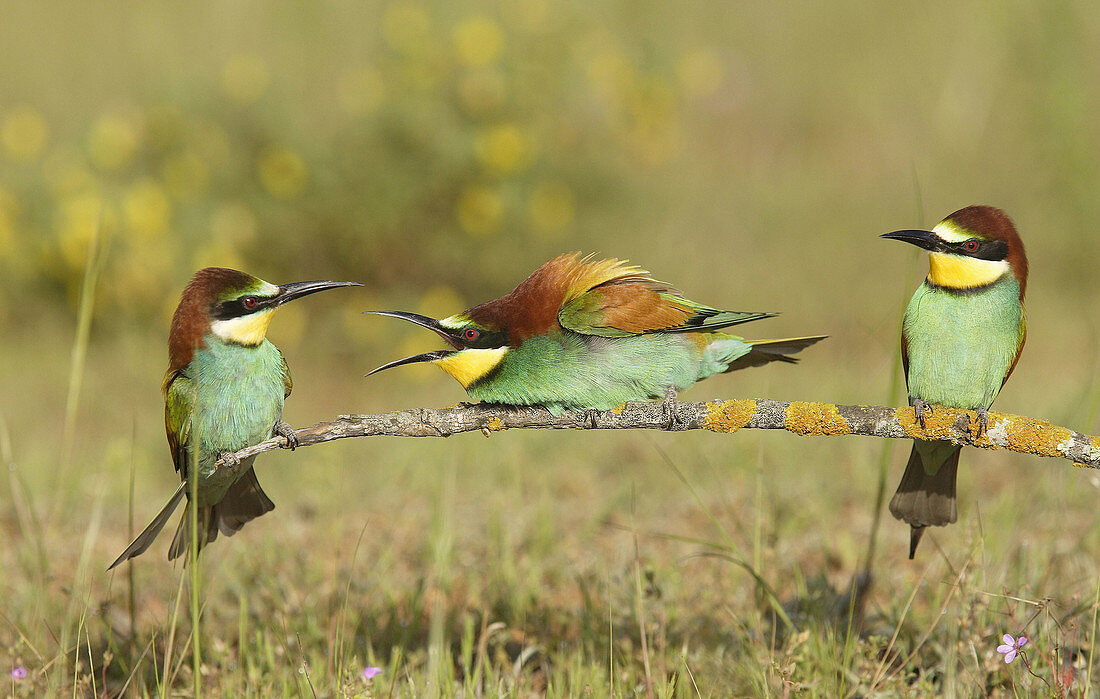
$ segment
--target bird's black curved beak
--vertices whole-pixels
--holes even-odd
[[[931,231],[921,230],[900,230],[880,235],[881,238],[897,240],[912,244],[929,251],[935,252],[944,250],[944,241]]]
[[[374,369],[363,376],[369,376],[378,372],[395,367],[413,363],[428,362],[443,358],[455,352],[451,350],[441,350],[414,355],[390,362]]]
[[[362,286],[359,282],[323,280],[325,281],[305,281],[279,285],[279,294],[275,298],[275,306],[281,305],[295,299],[318,292],[339,287],[356,286]]]
[[[457,341],[456,338],[435,319],[415,313],[399,311],[363,311],[364,314],[378,315],[402,319],[431,330],[437,334],[456,350],[466,347]],[[381,368],[387,368],[392,365],[386,365],[386,367],[381,367],[375,371],[381,370]]]

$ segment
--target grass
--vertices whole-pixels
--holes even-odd
[[[1100,433],[1100,288],[1094,283],[1100,210],[1096,203],[1097,9],[1085,1],[1038,6],[934,2],[917,8],[849,2],[797,6],[641,3],[367,3],[356,15],[277,2],[273,11],[232,16],[205,4],[142,14],[108,3],[93,10],[54,0],[13,9],[0,31],[3,95],[37,113],[48,134],[38,152],[23,148],[37,123],[0,104],[0,463],[0,661],[6,692],[15,696],[647,696],[1085,695],[1096,692],[1092,658],[1100,587],[1095,474],[1014,454],[966,451],[960,471],[960,522],[925,534],[916,562],[907,561],[908,529],[883,513],[908,446],[865,439],[805,439],[786,434],[501,434],[440,439],[360,439],[258,457],[258,474],[278,509],[205,550],[198,566],[169,565],[166,536],[124,570],[103,570],[176,485],[164,441],[160,387],[168,313],[192,270],[209,263],[236,265],[274,281],[339,277],[367,282],[353,299],[313,298],[279,311],[269,335],[285,352],[296,382],[285,416],[296,427],[348,413],[451,404],[466,396],[431,366],[360,377],[401,352],[437,349],[427,333],[359,315],[366,308],[404,308],[442,316],[501,293],[550,255],[573,248],[636,260],[703,303],[784,312],[746,335],[831,334],[800,363],[710,379],[684,397],[761,397],[857,403],[902,402],[896,339],[901,308],[924,271],[920,255],[874,238],[883,231],[926,224],[967,203],[1000,204],[1017,220],[1031,259],[1028,348],[996,407]],[[1022,659],[1006,666],[994,649],[1005,632],[1032,640]]]
[[[1009,484],[988,493],[1005,455],[970,454],[961,489],[971,496],[958,526],[930,533],[917,563],[906,562],[906,529],[887,517],[863,612],[848,591],[865,565],[876,491],[874,474],[886,445],[863,440],[809,443],[746,433],[734,439],[693,435],[556,435],[510,433],[483,439],[336,444],[262,457],[261,473],[280,509],[203,554],[203,694],[453,695],[463,690],[489,694],[646,694],[676,696],[801,692],[828,696],[919,691],[1057,693],[1066,667],[1082,674],[1064,690],[1080,694],[1087,676],[1097,595],[1090,533],[1070,536],[1064,518],[1088,522],[1089,489],[1036,483],[1039,501],[1062,502],[1057,518],[1028,508],[1033,525],[1019,526],[1019,496]],[[89,484],[74,479],[54,529],[36,523],[34,494],[49,483],[46,472],[23,470],[14,459],[21,440],[0,440],[9,473],[15,545],[5,551],[7,599],[2,637],[12,661],[34,669],[30,681],[12,686],[23,695],[48,686],[86,693],[166,694],[195,688],[192,648],[189,571],[164,562],[164,540],[124,575],[106,576],[101,569],[127,541],[127,493],[133,486],[142,520],[158,507],[169,479],[145,476],[130,486],[131,463],[143,474],[167,475],[157,421],[132,415],[137,432],[110,433],[98,425],[118,418],[82,411],[86,416],[73,467]],[[342,411],[326,405],[345,383],[335,377],[298,387],[299,425]],[[1034,639],[1027,657],[1035,674],[999,662],[991,648],[1005,632]],[[90,354],[94,366],[135,338],[101,338]],[[1056,464],[1022,463],[1012,481],[1058,471]],[[792,394],[795,377],[768,377],[772,395]],[[155,376],[156,354],[150,346],[132,353],[151,358],[131,369]],[[427,394],[450,386],[413,387],[410,402],[432,403]],[[48,351],[21,355],[23,366],[52,362]],[[807,448],[831,467],[807,468],[803,462]],[[367,664],[384,668],[369,684],[358,676]],[[308,376],[314,362],[290,358]],[[20,422],[22,436],[44,428]]]
[[[896,526],[873,570],[867,613],[857,615],[853,598],[838,606],[865,560],[872,487],[858,497],[840,495],[823,470],[802,472],[822,494],[801,516],[792,510],[804,495],[776,488],[791,475],[775,471],[799,451],[765,435],[704,443],[687,435],[578,435],[571,444],[560,435],[511,434],[441,443],[334,445],[269,456],[268,473],[292,473],[311,484],[308,489],[270,477],[281,511],[206,553],[203,686],[206,694],[453,695],[461,689],[489,694],[646,694],[676,696],[802,692],[829,696],[917,691],[1057,692],[1063,654],[1087,668],[1097,593],[1082,547],[1052,561],[1028,559],[1027,551],[1048,541],[1040,531],[996,536],[1005,515],[982,513],[983,529],[966,522],[930,537],[931,546],[916,564],[904,562],[906,532]],[[80,693],[165,693],[193,688],[191,617],[182,613],[190,573],[161,561],[163,549],[140,558],[134,567],[137,619],[130,619],[126,578],[96,573],[127,539],[96,525],[100,517],[122,525],[130,455],[121,451],[102,467],[117,476],[118,505],[111,516],[94,490],[76,549],[53,545],[49,531],[38,530],[48,550],[77,555],[71,584],[48,583],[69,564],[51,558],[43,589],[18,585],[4,633],[14,661],[36,668],[31,682],[13,687],[25,694],[52,681]],[[989,645],[1005,632],[1032,637],[1031,673],[1006,672]],[[850,457],[854,468],[873,473],[881,444],[820,444]],[[133,461],[156,461],[160,436],[147,433],[133,442]],[[52,611],[68,608],[71,642],[50,641]],[[550,453],[542,468],[514,469],[515,459]],[[822,517],[841,532],[833,538],[808,524]],[[385,670],[368,684],[358,676],[369,663]],[[16,554],[34,552],[31,536],[13,550]],[[830,502],[841,502],[845,512],[826,514]],[[349,478],[362,477],[349,501]],[[973,467],[990,474],[996,459]],[[742,489],[731,477],[760,485]]]

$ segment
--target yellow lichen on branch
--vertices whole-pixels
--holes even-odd
[[[939,406],[931,406],[925,409],[924,416],[924,427],[922,428],[915,415],[915,410],[909,406],[896,409],[895,416],[898,422],[905,430],[907,435],[915,439],[930,440],[951,440],[955,435],[955,430],[960,414],[967,416],[971,424],[977,424],[977,412],[958,409],[946,409]],[[988,446],[992,448],[998,448],[993,442],[988,442]],[[990,413],[990,420],[992,425],[994,413]]]
[[[716,432],[732,433],[748,425],[756,411],[756,400],[729,400],[721,403],[713,402],[706,403],[706,415],[703,425],[705,429]]]
[[[845,418],[841,415],[837,406],[833,404],[811,402],[793,401],[789,405],[785,412],[785,427],[790,431],[803,436],[815,436],[848,435],[852,433],[852,429]]]
[[[1017,416],[1005,421],[1007,425],[1006,434],[1008,448],[1018,452],[1042,455],[1060,451],[1059,446],[1068,442],[1072,442],[1073,436],[1072,432],[1066,428],[1055,426],[1048,422],[1024,417]]]
[[[868,437],[937,440],[986,449],[1005,449],[1039,456],[1061,458],[1094,468],[1100,468],[1100,439],[1030,417],[990,412],[987,428],[981,436],[976,435],[978,422],[976,411],[952,409],[937,405],[925,411],[925,429],[918,424],[912,407],[891,407],[761,399],[737,399],[706,402],[676,402],[676,420],[669,420],[667,402],[631,402],[609,411],[567,411],[554,414],[544,407],[467,404],[440,410],[418,408],[377,415],[341,415],[334,422],[322,423],[296,431],[299,447],[338,439],[367,436],[444,437],[474,430],[484,434],[511,429],[626,429],[679,430],[702,429],[730,434],[745,429],[785,430],[803,436],[863,435]],[[282,435],[235,452],[239,460],[289,445]]]

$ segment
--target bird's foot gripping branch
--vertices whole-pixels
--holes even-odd
[[[989,411],[987,429],[975,437],[970,426],[979,418],[975,412],[936,406],[934,412],[925,412],[925,428],[920,427],[912,407],[854,406],[812,402],[741,399],[705,402],[676,402],[676,421],[678,430],[699,429],[728,434],[741,429],[785,430],[803,436],[831,436],[846,435],[903,439],[943,440],[984,449],[1004,449],[1020,453],[1068,459],[1078,466],[1100,468],[1100,439],[1034,418]],[[298,446],[309,446],[342,438],[376,436],[413,437],[445,437],[465,432],[491,433],[508,429],[642,429],[665,430],[669,425],[666,402],[631,402],[607,411],[570,412],[555,416],[543,407],[467,404],[441,409],[418,408],[376,415],[342,415],[333,420],[297,430]],[[241,459],[289,446],[285,437],[276,436],[235,453]]]

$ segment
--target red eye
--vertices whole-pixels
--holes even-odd
[[[245,308],[249,310],[255,309],[258,304],[258,301],[256,297],[251,296],[247,296],[242,299],[242,303]]]
[[[463,334],[464,339],[468,341],[475,341],[480,337],[480,332],[473,328],[467,328]]]
[[[979,247],[979,241],[971,239],[965,242],[964,247],[966,251],[971,252],[976,252]]]

